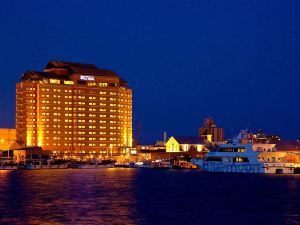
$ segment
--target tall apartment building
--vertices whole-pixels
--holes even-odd
[[[224,128],[219,128],[217,127],[215,122],[212,117],[211,117],[204,119],[204,123],[202,128],[199,128],[199,137],[205,137],[208,139],[212,139],[209,141],[216,142],[220,142],[224,141]]]
[[[49,150],[62,153],[97,154],[117,153],[119,148],[132,146],[132,89],[128,88],[128,83],[122,79],[113,71],[101,69],[92,64],[87,64],[56,61],[50,61],[45,67],[43,72],[28,71],[23,74],[20,81],[16,86],[16,122],[17,140],[24,144],[24,146],[40,146],[45,150]]]

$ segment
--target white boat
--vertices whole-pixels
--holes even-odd
[[[159,159],[154,161],[152,166],[151,167],[151,168],[164,169],[171,169],[172,167],[171,163],[169,162],[171,161],[165,160],[161,160]]]
[[[36,164],[38,165],[31,163],[23,165],[21,165],[19,167],[19,169],[32,170],[50,169],[66,169],[68,168],[68,164],[67,163],[65,164],[49,165],[48,165]]]
[[[284,161],[284,154],[286,153],[279,152],[273,147],[276,145],[268,144],[263,144],[251,143],[251,141],[241,141],[237,139],[226,144],[219,145],[216,149],[211,151],[207,153],[206,158],[202,159],[193,158],[191,161],[194,164],[207,171],[212,172],[226,172],[249,173],[257,173],[290,174],[294,173],[295,163],[289,163]]]
[[[18,169],[18,167],[14,165],[10,165],[0,164],[0,170],[14,170]]]
[[[115,166],[112,164],[75,164],[75,165],[70,167],[70,168],[77,169],[95,169],[108,168],[112,168]]]
[[[113,168],[115,163],[115,161],[113,160],[100,160],[100,161],[82,162],[74,162],[69,164],[69,168],[76,169],[94,169],[109,168]]]

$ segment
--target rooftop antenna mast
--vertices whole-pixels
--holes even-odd
[[[137,145],[141,144],[141,133],[142,123],[139,121],[137,124]]]

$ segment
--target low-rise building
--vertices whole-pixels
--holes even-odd
[[[172,153],[177,152],[182,152],[195,151],[199,152],[206,151],[206,147],[207,141],[199,137],[189,137],[177,136],[173,136],[167,141],[166,146],[166,152]]]

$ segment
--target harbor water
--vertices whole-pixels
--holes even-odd
[[[245,224],[266,225],[300,224],[300,175],[235,174],[231,173],[211,173],[195,170],[110,168],[104,169],[78,170],[72,169],[24,171],[0,171],[0,224],[147,224],[151,225],[162,224],[189,224],[216,225],[220,224],[241,225]]]

